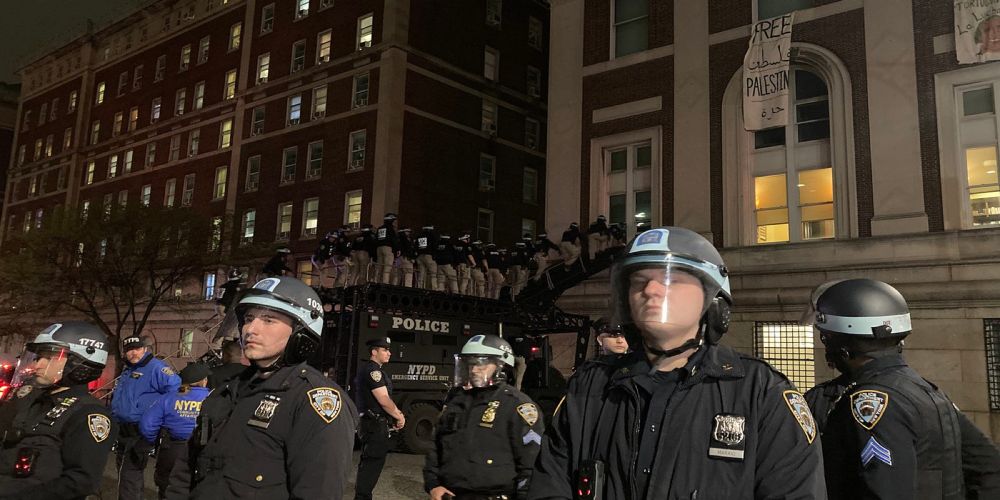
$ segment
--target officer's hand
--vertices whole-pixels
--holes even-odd
[[[455,496],[453,492],[442,486],[439,486],[434,488],[429,492],[431,500],[441,500],[450,498]]]
[[[405,416],[401,415],[396,419],[396,423],[394,427],[395,430],[399,430],[403,428],[405,424]]]

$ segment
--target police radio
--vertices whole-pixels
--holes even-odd
[[[602,500],[605,478],[605,464],[600,461],[590,460],[582,461],[578,474],[575,498],[581,500]]]
[[[38,450],[30,447],[18,449],[14,466],[13,476],[16,478],[25,478],[31,476],[33,472],[33,465],[39,454]]]

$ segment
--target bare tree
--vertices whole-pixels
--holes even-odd
[[[130,205],[123,207],[105,207],[101,213],[59,209],[45,218],[41,224],[5,242],[3,258],[0,262],[0,278],[5,286],[4,313],[16,311],[20,318],[43,319],[68,311],[82,314],[99,326],[115,341],[124,336],[141,333],[152,313],[174,294],[174,289],[190,280],[199,279],[204,271],[217,269],[221,254],[222,219],[212,219],[187,208],[165,208]]]

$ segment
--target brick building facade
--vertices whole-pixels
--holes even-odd
[[[547,192],[546,221],[553,227],[592,220],[600,213],[627,224],[681,225],[704,233],[720,247],[732,272],[736,308],[727,343],[770,360],[804,389],[833,375],[823,362],[821,345],[810,329],[796,325],[813,287],[831,279],[864,276],[891,282],[908,298],[916,331],[907,341],[907,358],[918,371],[944,389],[983,428],[1000,437],[1000,236],[996,159],[998,139],[996,116],[1000,63],[957,64],[952,3],[923,0],[740,0],[726,1],[553,0],[552,17],[547,179],[565,188]],[[752,23],[795,9],[790,81],[791,126],[754,133],[743,130],[740,74]],[[570,292],[560,302],[567,310],[598,316],[606,311],[607,277],[601,276]]]
[[[155,0],[123,19],[40,57],[20,70],[23,85],[3,216],[4,235],[35,229],[56,206],[81,206],[92,212],[128,203],[191,207],[219,220],[231,244],[270,243],[291,247],[303,277],[310,279],[309,258],[325,232],[345,224],[380,223],[384,212],[398,212],[401,227],[433,223],[445,231],[473,230],[477,238],[509,245],[525,230],[544,227],[544,204],[548,2],[487,0],[457,4],[449,1],[273,0]],[[168,344],[210,315],[209,307],[196,307],[163,323]],[[185,292],[192,297],[210,295],[215,273]]]

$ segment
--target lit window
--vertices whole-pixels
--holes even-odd
[[[147,184],[142,186],[141,191],[141,198],[140,200],[142,205],[148,207],[151,201],[151,185]]]
[[[293,73],[297,72],[303,69],[305,65],[306,41],[304,40],[299,40],[293,44],[292,51],[291,65],[290,72]]]
[[[495,157],[483,154],[480,156],[478,182],[478,187],[479,191],[493,191],[495,188]]]
[[[78,102],[78,91],[74,90],[70,94],[68,108],[68,113],[73,113],[76,109]]]
[[[332,30],[327,30],[320,33],[317,37],[317,64],[328,62],[330,61],[331,54]]]
[[[122,130],[124,117],[123,112],[116,112],[113,119],[112,137],[116,137],[120,134]]]
[[[215,297],[216,275],[215,273],[206,273],[204,277],[203,299],[207,301],[213,300]],[[189,342],[189,336],[191,341],[193,341],[193,331],[185,331],[182,340],[182,345]]]
[[[195,183],[195,174],[191,173],[184,176],[181,202],[181,206],[191,206],[193,199]]]
[[[105,98],[106,86],[105,82],[100,82],[97,87],[95,99],[95,104],[98,105],[103,103]]]
[[[270,53],[265,53],[258,56],[257,67],[257,83],[259,84],[268,82],[269,74]]]
[[[117,154],[113,155],[109,158],[107,178],[111,179],[117,176],[118,172],[118,168],[119,158]]]
[[[186,88],[182,88],[178,89],[175,95],[175,103],[174,116],[180,116],[184,114],[186,105]]]
[[[155,163],[156,151],[156,142],[151,142],[147,144],[146,151],[146,161],[145,166],[150,167]]]
[[[138,126],[139,112],[138,107],[132,107],[129,112],[129,116],[128,131],[132,131],[136,130]]]
[[[260,171],[261,157],[259,155],[248,158],[247,167],[245,186],[245,192],[253,192],[257,190],[259,186]]]
[[[49,134],[46,138],[45,143],[45,157],[49,157],[53,156],[53,135]]]
[[[192,157],[197,155],[199,151],[200,135],[200,129],[194,129],[189,133],[188,140],[188,156]]]
[[[164,192],[164,206],[168,208],[172,208],[175,203],[176,185],[176,179],[171,178],[166,181]]]
[[[63,145],[63,151],[70,149],[72,146],[72,132],[73,132],[72,128],[68,128],[64,130]],[[19,163],[23,163],[23,148],[21,151],[22,154],[19,154]]]
[[[50,116],[49,114],[50,121],[56,121],[59,102],[59,97],[54,97],[50,109]]]
[[[628,235],[632,236],[638,226],[646,227],[654,223],[653,217],[651,192],[653,188],[651,171],[652,161],[652,148],[650,142],[641,142],[622,146],[605,148],[603,152],[603,170],[608,177],[606,182],[608,186],[608,222],[622,224],[628,231]]]
[[[348,171],[355,171],[363,169],[365,162],[366,140],[366,130],[359,130],[351,133],[349,142],[350,144],[350,161]]]
[[[118,193],[118,204],[120,208],[126,208],[128,203],[128,190],[123,190]]]
[[[613,25],[614,34],[613,39],[614,57],[619,57],[646,50],[648,46],[648,33],[649,25],[648,0],[614,0]]]
[[[270,33],[273,29],[274,23],[274,13],[275,7],[273,3],[262,7],[260,34]]]
[[[181,50],[179,70],[183,71],[188,69],[190,65],[191,55],[191,45],[184,45]]]
[[[152,100],[151,108],[151,112],[150,123],[155,123],[159,120],[161,111],[161,97],[157,97]]]
[[[334,2],[334,0],[319,0],[319,10],[322,10],[333,6]]]
[[[42,155],[43,147],[43,142],[41,138],[36,139],[34,147],[34,153],[33,160],[41,159]]]
[[[236,93],[236,79],[237,73],[235,69],[228,71],[225,76],[224,99],[231,99],[235,97]]]
[[[224,199],[226,192],[226,187],[228,168],[227,166],[219,166],[215,172],[215,179],[213,193],[213,199],[215,200]]]
[[[306,179],[312,179],[317,178],[321,176],[324,151],[324,146],[322,141],[316,141],[318,142],[313,142],[308,145],[308,167],[306,173]]]
[[[283,156],[281,182],[282,184],[291,183],[295,181],[297,161],[297,147],[291,147],[283,150]]]
[[[232,133],[233,119],[227,119],[222,122],[220,129],[220,149],[230,148],[232,144]]]
[[[232,25],[230,29],[230,33],[228,47],[229,52],[239,49],[241,41],[242,29],[242,23],[237,23]]]
[[[326,113],[327,101],[327,89],[326,85],[321,87],[317,87],[313,89],[312,98],[312,111],[311,115],[313,119],[324,117]]]
[[[210,36],[206,36],[201,38],[199,42],[199,48],[197,64],[203,64],[208,61],[209,56],[210,44]]]
[[[301,95],[289,96],[287,103],[287,120],[286,125],[294,125],[300,123],[301,117],[301,113],[302,99]]]
[[[373,14],[367,14],[367,15],[360,17],[357,24],[357,50],[361,50],[366,48],[371,47],[373,38]]]
[[[134,150],[129,150],[125,152],[124,156],[123,169],[126,174],[132,171],[133,164]]]
[[[297,20],[308,16],[309,12],[309,6],[310,0],[297,0],[295,14],[294,18]]]
[[[815,360],[814,335],[812,326],[801,326],[794,322],[754,322],[754,338],[753,347],[754,355],[767,362],[775,369],[782,373],[801,391],[806,391],[815,385]]]
[[[497,50],[487,46],[484,50],[484,77],[495,82],[498,78],[498,67],[499,53]]]
[[[994,144],[990,146],[967,148],[965,152],[966,161],[968,197],[971,209],[973,227],[996,225],[1000,224],[1000,189],[997,172],[997,148]]]
[[[242,220],[242,230],[241,243],[245,245],[253,242],[255,230],[256,209],[249,209],[244,214]]]
[[[369,81],[369,76],[368,72],[354,77],[353,90],[352,96],[353,94],[352,104],[354,108],[360,107],[368,105]]]
[[[345,211],[344,224],[348,225],[353,228],[357,229],[360,226],[363,199],[361,190],[356,190],[345,193]]]
[[[302,235],[305,237],[316,237],[317,235],[319,207],[319,198],[312,198],[304,201],[303,206],[303,222]]]
[[[276,238],[277,241],[285,241],[289,239],[291,229],[293,210],[293,203],[281,203],[278,207]]]

